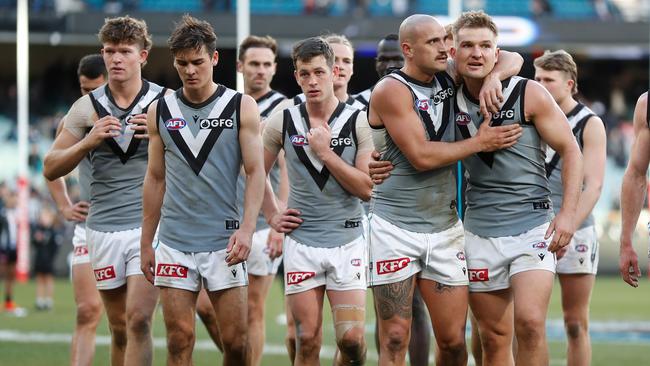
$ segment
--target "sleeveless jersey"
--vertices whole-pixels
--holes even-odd
[[[431,233],[443,231],[453,226],[458,220],[455,197],[456,193],[452,165],[422,172],[415,169],[389,135],[385,127],[379,128],[371,126],[375,149],[381,153],[381,160],[391,161],[394,167],[391,173],[391,177],[373,189],[371,211],[386,220],[403,229],[414,232]],[[426,138],[431,141],[454,142],[454,127],[449,125],[454,93],[454,81],[447,73],[438,73],[430,83],[423,83],[410,77],[399,70],[384,76],[398,80],[408,88],[413,98],[413,108],[419,116],[425,131]]]
[[[311,127],[305,103],[283,110],[284,116],[282,132],[282,147],[285,153],[290,184],[288,207],[295,208],[301,211],[302,224],[288,235],[293,239],[307,246],[328,248],[341,246],[350,242],[362,235],[361,218],[363,214],[359,198],[352,195],[341,186],[323,163],[311,149],[307,141],[307,133]],[[339,103],[328,122],[331,129],[331,146],[334,152],[348,164],[354,166],[358,146],[356,134],[356,119],[360,111],[344,103]]]
[[[99,118],[111,115],[119,119],[122,126],[119,137],[108,138],[89,154],[91,168],[90,197],[91,206],[86,222],[87,227],[95,231],[108,232],[129,230],[140,227],[142,222],[142,186],[147,166],[147,140],[135,138],[129,120],[133,115],[145,113],[151,102],[164,95],[166,89],[143,79],[141,89],[131,105],[124,109],[117,106],[107,85],[96,89],[89,94],[94,109]]]
[[[563,195],[563,188],[561,176],[562,164],[562,158],[549,146],[547,146],[546,153],[546,176],[548,177],[554,213],[556,214],[560,211]],[[591,110],[579,102],[575,108],[566,115],[569,124],[582,152],[584,146],[583,135],[588,120],[596,114]],[[591,213],[581,224],[579,229],[594,225],[594,218]]]
[[[351,106],[356,109],[360,110],[364,110],[366,109],[366,105],[365,105],[354,97],[352,96],[348,96],[348,98],[345,103],[346,104]],[[306,101],[306,97],[304,93],[302,93],[297,95],[292,99],[294,103],[294,105],[298,105],[305,102]]]
[[[287,98],[284,95],[276,91],[272,90],[257,100],[256,99],[262,121],[267,118],[273,109],[281,102]],[[241,218],[244,211],[245,182],[246,180],[244,174],[240,174],[237,183],[237,204]],[[269,173],[269,177],[273,189],[276,194],[279,187],[280,175],[279,167],[276,163]],[[257,220],[256,227],[256,231],[262,230],[269,227],[261,210]]]
[[[369,88],[353,96],[356,100],[364,105],[364,110],[368,108],[370,99],[370,96],[373,88]]]
[[[239,227],[239,215],[236,203],[236,185],[241,163],[241,154],[239,138],[241,94],[218,84],[217,91],[202,104],[193,104],[185,99],[181,89],[161,99],[158,105],[157,114],[158,127],[165,151],[166,190],[161,211],[159,237],[161,242],[177,250],[185,252],[202,252],[222,250],[226,248],[229,238]]]
[[[549,186],[545,170],[545,145],[533,124],[525,120],[524,105],[526,84],[528,79],[514,77],[503,81],[503,94],[506,101],[499,112],[492,116],[492,126],[522,124],[523,134],[515,145],[507,149],[493,152],[481,152],[464,159],[463,163],[469,174],[466,196],[467,206],[464,223],[467,230],[477,235],[485,237],[498,237],[519,235],[552,219],[552,211]],[[456,135],[457,139],[467,139],[475,135],[483,120],[479,107],[479,102],[471,97],[464,86],[458,89],[454,121],[457,129]]]

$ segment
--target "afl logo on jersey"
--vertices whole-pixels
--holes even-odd
[[[187,123],[184,119],[180,118],[172,118],[174,119],[170,119],[165,122],[165,127],[169,130],[176,131],[174,130],[179,130],[183,128],[187,125]]]
[[[460,113],[456,113],[455,117],[455,121],[457,125],[464,126],[468,125],[471,121],[471,117],[467,113],[463,112],[458,112]]]
[[[430,99],[418,99],[420,100],[416,100],[416,108],[423,111],[427,111],[429,109],[430,105]]]
[[[290,140],[293,146],[304,146],[309,145],[307,139],[302,135],[292,135],[291,137],[290,135]]]

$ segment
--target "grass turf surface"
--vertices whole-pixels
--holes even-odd
[[[33,282],[16,286],[16,303],[28,309],[28,316],[21,318],[0,313],[0,331],[16,331],[22,334],[33,332],[41,334],[59,334],[68,336],[72,333],[75,315],[72,288],[68,281],[62,280],[56,282],[55,309],[49,312],[36,312],[33,308],[35,290]],[[639,288],[634,289],[626,285],[617,277],[598,277],[592,297],[591,310],[591,321],[623,321],[630,322],[641,321],[650,322],[650,282],[646,279],[642,280]],[[0,341],[0,365],[38,366],[67,364],[69,355],[69,343],[63,339],[52,343],[32,341],[24,342]],[[646,365],[650,343],[633,343],[622,339],[609,342],[594,342],[592,365]],[[267,305],[267,344],[272,346],[269,353],[264,355],[262,365],[289,365],[288,358],[283,348],[285,327],[275,320],[283,311],[283,304],[280,286],[276,280],[271,290]],[[197,321],[197,340],[202,346],[194,352],[195,366],[221,364],[221,357],[217,349],[211,349],[207,335],[201,323]],[[561,341],[549,341],[552,365],[565,364],[565,343]],[[324,311],[323,342],[330,349],[333,344],[334,334],[328,306]],[[549,319],[562,319],[559,297],[559,287],[556,281],[549,311]],[[162,321],[162,313],[157,310],[154,323],[154,336],[164,342],[165,331]],[[108,365],[108,345],[97,346],[95,365]],[[376,355],[373,338],[375,336],[368,331],[367,336],[369,365],[376,365]],[[165,348],[161,346],[155,348],[154,365],[161,365],[165,364]],[[99,336],[108,336],[107,324],[104,317],[98,330]],[[367,322],[371,325],[374,320],[374,313],[369,310]],[[331,360],[324,357],[321,364],[330,364]]]

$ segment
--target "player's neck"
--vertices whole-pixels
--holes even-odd
[[[402,72],[411,78],[425,84],[429,84],[435,76],[435,74],[430,74],[411,64],[407,64],[402,68],[400,69]]]
[[[334,93],[337,99],[342,102],[344,103],[348,101],[349,96],[347,92],[347,85],[337,88],[335,88]]]
[[[217,88],[217,83],[211,82],[204,87],[195,89],[191,89],[183,87],[183,96],[190,102],[194,104],[201,104],[212,96],[215,92]]]
[[[308,113],[312,127],[316,124],[327,124],[329,119],[332,114],[336,109],[339,103],[339,99],[336,98],[335,95],[331,95],[330,97],[325,100],[321,102],[311,102],[308,100],[306,104],[307,113]]]
[[[569,96],[568,96],[558,103],[559,106],[565,115],[572,111],[576,106],[578,103],[573,97]]]
[[[244,92],[255,100],[257,100],[265,95],[271,91],[270,85],[266,87],[266,88],[258,90],[252,90],[246,87],[244,87]]]
[[[127,107],[132,104],[135,99],[140,92],[143,82],[142,78],[140,76],[121,81],[109,80],[108,85],[110,91],[113,99],[118,107]]]
[[[466,86],[466,88],[469,92],[470,96],[477,100],[479,99],[479,97],[480,91],[483,85],[484,79],[479,79],[473,78],[463,77],[463,81]]]

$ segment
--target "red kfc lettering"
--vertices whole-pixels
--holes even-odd
[[[157,265],[156,276],[164,277],[187,278],[188,272],[188,267],[183,266],[175,264],[163,264],[161,263]]]
[[[379,261],[376,262],[377,266],[377,272],[379,275],[396,272],[406,268],[410,261],[410,258],[400,258],[398,259]]]
[[[287,284],[290,285],[294,285],[304,281],[315,276],[315,272],[288,272],[287,275]]]
[[[109,266],[103,268],[95,269],[94,272],[95,278],[98,282],[110,279],[116,278],[115,271],[113,266]]]
[[[485,269],[469,269],[469,281],[472,282],[481,282],[488,281],[489,279],[489,273],[487,268],[483,268]]]

